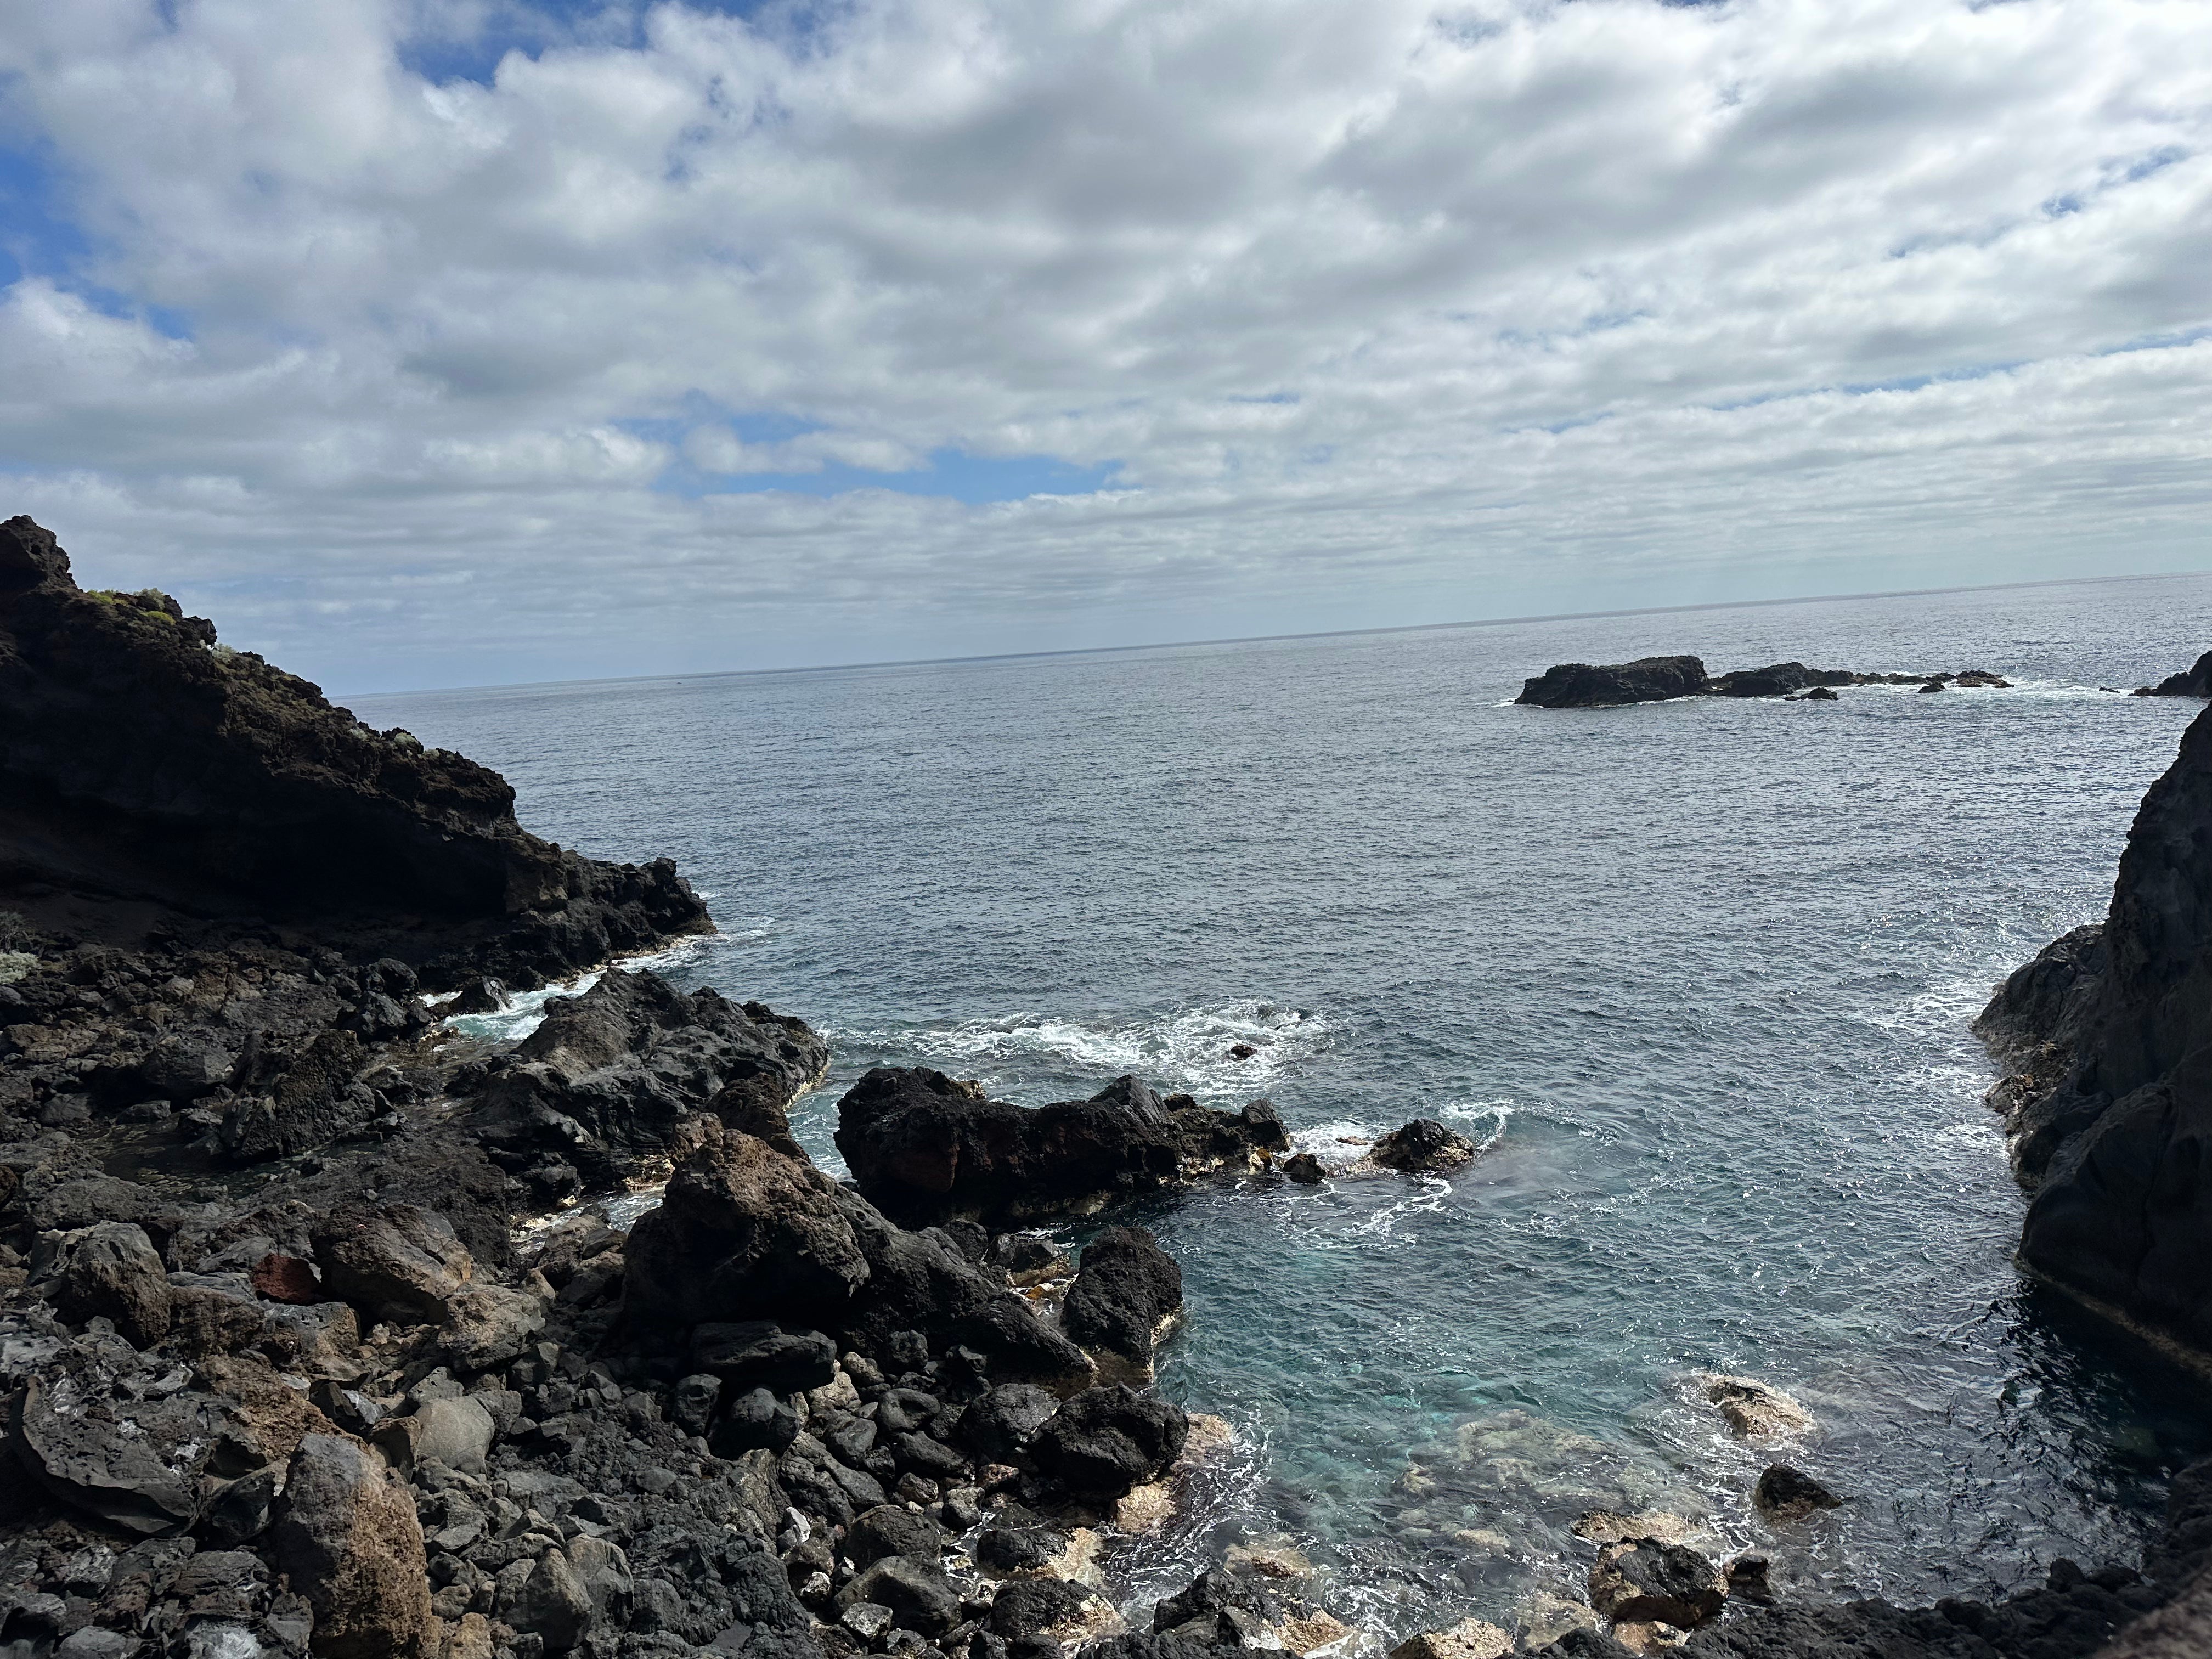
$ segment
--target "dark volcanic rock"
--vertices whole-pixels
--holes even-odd
[[[1135,1226],[1108,1229],[1082,1250],[1079,1272],[1067,1291],[1062,1310],[1062,1329],[1099,1363],[1102,1375],[1118,1380],[1151,1380],[1153,1348],[1157,1340],[1183,1307],[1182,1270],[1148,1230]]]
[[[625,1255],[624,1303],[632,1322],[679,1327],[777,1318],[832,1322],[843,1315],[871,1273],[833,1182],[807,1164],[788,1158],[757,1139],[704,1119],[700,1146],[678,1163],[660,1206],[641,1218],[631,1231]]]
[[[2138,687],[2132,695],[2142,696],[2160,696],[2212,698],[2212,653],[2208,653],[2199,658],[2189,670],[2169,676],[2154,685]]]
[[[1188,1418],[1179,1407],[1119,1385],[1090,1389],[1066,1401],[1036,1435],[1031,1447],[1039,1468],[1078,1498],[1090,1501],[1111,1501],[1127,1494],[1133,1487],[1156,1480],[1180,1455],[1188,1433]]]
[[[1853,684],[1857,677],[1850,671],[1811,669],[1795,660],[1759,668],[1735,671],[1713,678],[1710,689],[1713,695],[1735,697],[1766,697],[1781,696],[1814,688],[1826,688]]]
[[[1641,659],[1626,664],[1603,665],[1574,663],[1557,665],[1526,682],[1517,703],[1552,708],[1607,707],[1705,695],[1710,683],[1702,660],[1693,656],[1661,656]]]
[[[408,1659],[424,1650],[434,1629],[422,1536],[410,1494],[373,1454],[356,1441],[315,1434],[301,1440],[286,1476],[283,1510],[272,1534],[274,1559],[313,1605],[313,1650],[319,1659]]]
[[[391,926],[439,951],[463,947],[494,972],[513,961],[526,979],[556,965],[583,969],[613,954],[710,927],[705,909],[665,860],[644,867],[600,865],[526,834],[514,822],[513,790],[493,771],[399,733],[377,733],[326,701],[317,688],[249,654],[217,647],[212,626],[153,592],[130,596],[80,591],[53,537],[26,517],[0,524],[0,865],[50,884],[171,902],[194,912],[343,919],[349,926]],[[425,937],[404,931],[425,920],[441,930]]]
[[[2122,855],[2110,913],[2100,933],[2077,929],[2011,978],[1983,1015],[1978,1027],[2019,1070],[1991,1093],[2013,1133],[2016,1171],[2035,1188],[2022,1234],[2021,1260],[2039,1275],[2126,1323],[2197,1350],[2212,1349],[2212,1281],[2201,1270],[2212,1249],[2212,1164],[2204,1150],[2212,1135],[2212,854],[2204,830],[2212,814],[2212,713],[2190,725],[2173,766],[2148,791]]]
[[[1820,1481],[1788,1464],[1774,1464],[1764,1470],[1753,1490],[1754,1503],[1762,1512],[1784,1521],[1802,1518],[1819,1510],[1839,1507],[1843,1500]]]
[[[818,1077],[828,1059],[825,1042],[801,1021],[777,1016],[762,1004],[732,1005],[709,988],[683,994],[653,973],[609,970],[585,995],[549,1002],[544,1021],[493,1070],[468,1121],[501,1164],[520,1174],[549,1152],[568,1161],[594,1186],[606,1186],[632,1169],[639,1154],[665,1152],[678,1120],[727,1095],[732,1107],[781,1109]]]
[[[1727,1597],[1722,1571],[1710,1559],[1688,1546],[1642,1537],[1606,1553],[1590,1573],[1591,1604],[1601,1613],[1620,1622],[1665,1622],[1681,1629],[1692,1629],[1717,1616]]]
[[[1163,1101],[1140,1080],[1124,1076],[1088,1100],[1024,1108],[986,1098],[979,1087],[926,1068],[877,1068],[866,1074],[840,1102],[836,1142],[864,1194],[894,1218],[912,1225],[957,1218],[1001,1222],[1096,1206],[1111,1197],[1180,1182],[1287,1146],[1287,1137],[1273,1107],[1258,1102],[1237,1113],[1211,1111],[1179,1095]]]
[[[1384,1167],[1405,1172],[1435,1172],[1456,1167],[1474,1158],[1478,1150],[1474,1142],[1431,1119],[1417,1119],[1381,1137],[1371,1154],[1374,1162]]]

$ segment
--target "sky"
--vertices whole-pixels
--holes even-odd
[[[599,5],[569,0],[0,0],[0,515],[26,511],[60,535],[87,586],[165,587],[240,646],[350,691],[981,653],[2212,566],[2212,9],[2203,0],[878,0]]]

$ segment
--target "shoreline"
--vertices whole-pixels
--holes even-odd
[[[919,1067],[872,1070],[839,1104],[851,1184],[827,1182],[790,1136],[787,1108],[826,1074],[828,1047],[799,1020],[623,969],[713,926],[671,866],[597,866],[521,832],[497,777],[390,733],[358,736],[303,681],[229,665],[157,605],[76,594],[48,538],[29,615],[132,662],[193,676],[273,742],[324,741],[366,757],[370,795],[348,798],[367,860],[421,871],[427,891],[485,896],[489,867],[538,902],[439,924],[410,911],[271,926],[250,908],[197,917],[158,895],[204,895],[216,872],[137,841],[125,895],[86,896],[137,947],[15,924],[0,1100],[12,1137],[0,1152],[9,1462],[37,1480],[0,1508],[0,1549],[26,1573],[0,1638],[79,1659],[122,1659],[142,1643],[251,1642],[258,1653],[485,1659],[692,1652],[1038,1659],[1080,1645],[1106,1659],[1167,1659],[1273,1643],[1317,1655],[1357,1642],[1285,1556],[1212,1565],[1139,1632],[1116,1634],[1085,1585],[1083,1532],[1120,1513],[1159,1515],[1161,1483],[1188,1477],[1194,1417],[1147,1394],[1153,1346],[1182,1310],[1181,1271],[1146,1232],[1110,1226],[1077,1262],[1034,1260],[1038,1221],[1109,1220],[1121,1203],[1224,1176],[1269,1179],[1291,1146],[1273,1111],[1219,1112],[1125,1077],[1091,1100],[1018,1107]],[[1616,1525],[1591,1582],[1616,1634],[1642,1647],[1790,1656],[1857,1628],[2021,1631],[2045,1617],[2119,1620],[2165,1598],[2130,1573],[2054,1573],[2048,1589],[1921,1614],[1872,1602],[1746,1611],[1762,1575],[1658,1535],[1663,1514]],[[431,982],[476,1002],[590,972],[527,1036],[441,1061],[419,999]],[[584,1221],[518,1233],[660,1166],[674,1167],[664,1200],[624,1234]],[[1417,1119],[1375,1179],[1457,1167],[1474,1145]],[[1494,1628],[1405,1632],[1415,1659],[1480,1659]],[[241,773],[284,810],[327,784],[260,759]],[[61,1528],[107,1576],[19,1549]],[[1067,1287],[1050,1318],[1015,1293],[1036,1273]],[[252,799],[207,810],[253,844]],[[1607,1652],[1595,1612],[1558,1653]],[[94,1431],[67,1401],[89,1398],[128,1428]],[[584,940],[642,939],[581,971]],[[440,788],[466,795],[471,818],[441,817]],[[369,954],[399,939],[417,960]]]

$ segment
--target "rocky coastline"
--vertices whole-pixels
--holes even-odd
[[[1285,1540],[1253,1540],[1135,1618],[1101,1595],[1103,1555],[1145,1547],[1231,1432],[1150,1392],[1155,1346],[1183,1316],[1182,1271],[1145,1228],[1108,1225],[1071,1261],[1028,1227],[1213,1178],[1319,1180],[1264,1101],[1223,1113],[1124,1077],[1090,1100],[1017,1107],[934,1071],[871,1071],[840,1102],[837,1140],[854,1179],[830,1180],[791,1133],[788,1107],[824,1075],[828,1047],[799,1018],[619,965],[711,930],[712,919],[670,863],[601,864],[528,834],[497,775],[396,732],[375,732],[161,595],[84,592],[51,535],[23,518],[0,526],[0,1659],[536,1659],[750,1655],[761,1659],[1213,1659],[1233,1650],[1350,1655],[1372,1642],[1328,1610],[1328,1588]],[[1778,1606],[1761,1558],[1711,1559],[1650,1514],[1592,1517],[1589,1597],[1511,1633],[1475,1620],[1399,1636],[1393,1659],[1497,1659],[1506,1651],[2046,1659],[2190,1651],[2212,1547],[2212,1469],[2177,1481],[2168,1530],[2142,1571],[2055,1565],[2048,1585],[1999,1604]],[[2142,930],[2109,927],[2018,977],[2017,1016],[1990,1024],[2038,1079],[2087,1054],[2087,1001]],[[1414,1176],[1463,1164],[1480,1150],[1435,1121],[1417,1119],[1344,1174]],[[519,1043],[467,1039],[446,1018],[590,973]],[[1745,1436],[1790,1425],[1793,1403],[1749,1379],[1714,1378],[1707,1398]],[[1777,1516],[1820,1509],[1819,1482],[1778,1463],[1759,1501]],[[2054,1172],[2103,1116],[2063,1103],[2049,1114]],[[625,1233],[582,1201],[649,1188],[661,1196]],[[2146,889],[2170,909],[2180,842]]]

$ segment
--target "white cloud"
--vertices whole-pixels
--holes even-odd
[[[3,3],[0,64],[13,130],[43,144],[89,251],[40,257],[0,301],[0,447],[10,491],[101,573],[173,585],[282,659],[361,684],[979,649],[1662,599],[2206,563],[2212,340],[2212,66],[2196,0],[2031,0],[1979,8],[1908,0],[1419,3],[912,0],[737,18],[666,4],[574,34],[514,8],[216,0]],[[415,74],[479,25],[516,41],[489,85]],[[896,474],[900,492],[699,495],[703,482]],[[1102,492],[977,501],[1054,486],[1033,457],[1112,475]]]

